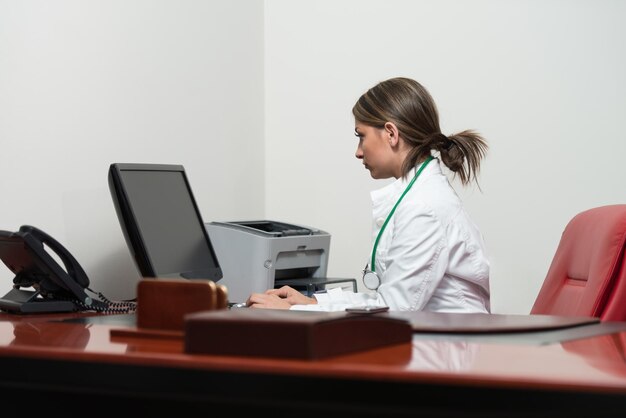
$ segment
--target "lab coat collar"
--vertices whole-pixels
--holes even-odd
[[[399,196],[399,194],[403,192],[421,165],[418,165],[411,169],[407,176],[397,179],[391,183],[381,188],[371,191],[371,200],[375,208],[381,205],[387,205],[390,196]],[[413,187],[419,186],[419,183],[425,178],[442,173],[439,160],[438,158],[434,158],[424,169],[416,181]]]

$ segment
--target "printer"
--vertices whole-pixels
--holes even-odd
[[[310,295],[314,291],[321,289],[329,282],[326,278],[330,241],[330,234],[321,230],[303,226],[267,220],[256,221],[220,222],[205,223],[207,231],[224,276],[219,282],[228,288],[228,298],[230,302],[245,302],[251,293],[260,293],[272,288],[289,285]]]

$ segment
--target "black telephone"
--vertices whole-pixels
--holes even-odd
[[[65,247],[45,232],[33,226],[23,225],[18,232],[0,231],[0,257],[7,267],[16,275],[13,281],[13,289],[0,299],[0,310],[17,313],[67,312],[89,310],[103,312],[120,311],[129,311],[133,306],[133,302],[111,302],[99,293],[99,300],[90,298],[86,292],[89,288],[89,279],[81,266]],[[44,244],[57,255],[64,265],[64,270],[46,250]]]

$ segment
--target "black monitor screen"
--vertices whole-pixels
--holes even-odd
[[[222,272],[192,192],[183,165],[147,164],[131,164],[115,163],[110,166],[109,175],[109,185],[118,217],[127,243],[143,277],[167,278],[178,277],[193,279],[207,279],[216,281],[222,278]]]

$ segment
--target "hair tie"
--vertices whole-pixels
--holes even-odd
[[[432,148],[440,149],[438,148],[440,148],[447,151],[454,145],[454,142],[447,137],[447,136],[442,133],[438,132],[431,135],[431,143],[438,145]]]

